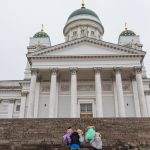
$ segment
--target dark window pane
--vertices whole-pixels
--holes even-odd
[[[17,105],[16,107],[16,111],[20,111],[20,105]]]

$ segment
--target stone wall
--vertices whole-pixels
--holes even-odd
[[[104,148],[105,149],[114,149],[114,150],[123,148],[123,150],[128,149],[133,149],[150,150],[150,118],[134,118],[126,119],[128,118],[120,119],[121,118],[115,119],[106,119],[0,119],[0,150],[38,150],[38,149],[43,150],[53,150],[54,146],[57,150],[64,149],[64,144],[62,138],[63,134],[65,133],[67,128],[70,126],[74,129],[81,128],[85,133],[87,125],[94,125],[96,128],[96,130],[101,132]],[[85,147],[88,147],[86,144]],[[83,148],[88,149],[90,148]]]

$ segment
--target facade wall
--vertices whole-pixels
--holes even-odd
[[[79,78],[77,85],[77,117],[81,118],[81,104],[91,104],[92,106],[92,116],[96,118],[96,101],[95,84],[94,80],[93,75],[88,74],[90,75],[84,79],[85,76],[84,73],[80,73],[78,78]],[[21,92],[17,91],[19,92],[1,92],[0,97],[1,100],[0,105],[0,118],[18,118],[20,117],[21,101]],[[70,116],[71,108],[70,109],[71,102],[71,88],[71,82],[66,80],[65,78],[66,78],[65,74],[61,76],[58,77],[60,78],[58,82],[58,102],[57,106],[56,115],[59,118],[68,118],[72,116]],[[103,113],[103,117],[119,117],[118,114],[118,102],[116,94],[116,86],[114,86],[115,81],[103,81],[103,78],[102,81],[102,95]],[[49,107],[50,93],[50,81],[46,81],[42,82],[37,82],[36,87],[36,91],[34,105],[34,118],[48,118]],[[132,81],[123,81],[122,83],[123,87],[123,91],[125,106],[126,117],[139,117],[140,112],[140,108],[138,96],[137,86],[135,86]],[[26,96],[24,112],[24,117],[26,118],[27,116],[29,96],[29,92]],[[148,114],[150,117],[150,97],[148,93],[147,94],[145,93],[146,102],[148,110]],[[147,85],[145,85],[146,89],[147,91]]]
[[[90,73],[85,76],[86,73],[80,72],[78,77],[77,88],[77,117],[81,117],[81,104],[92,104],[92,116],[96,118],[96,99],[95,86],[94,75]],[[0,118],[19,118],[21,113],[20,108],[21,110],[21,101],[22,99],[20,91],[12,91],[4,90],[0,90]],[[69,80],[65,80],[69,77],[62,73],[58,80],[58,101],[57,108],[55,113],[58,118],[65,118],[63,117],[69,118],[71,110],[70,106],[71,104],[71,83]],[[118,112],[118,103],[116,91],[115,81],[107,81],[102,79],[102,95],[103,113],[103,117],[119,117]],[[40,82],[38,81],[36,85],[36,94],[34,104],[34,118],[48,118],[49,107],[50,93],[50,81],[46,81]],[[122,83],[123,87],[123,91],[125,106],[126,117],[140,117],[140,108],[138,95],[137,86],[135,81],[124,81],[124,79]],[[29,97],[29,92],[26,96],[25,100],[24,117],[27,117]],[[147,109],[148,107],[148,114],[150,117],[150,97],[148,92],[146,92],[145,94]],[[147,82],[144,82],[144,88],[148,91],[149,88]],[[24,88],[24,90],[29,88]]]

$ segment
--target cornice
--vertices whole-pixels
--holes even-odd
[[[150,95],[150,90],[146,90],[145,92],[144,90],[145,95]]]
[[[0,93],[5,93],[3,94],[8,93],[6,94],[10,93],[8,94],[14,94],[15,93],[20,94],[21,92],[21,90],[12,90],[2,89],[4,90],[0,89]]]
[[[92,59],[101,58],[105,59],[116,58],[143,58],[143,55],[135,54],[136,55],[132,55],[128,54],[130,55],[86,55],[88,56],[84,55],[79,55],[75,56],[71,55],[73,56],[69,55],[71,56],[67,55],[69,56],[65,55],[59,56],[60,55],[56,56],[58,55],[44,56],[34,56],[29,58],[29,60],[34,59]]]
[[[42,49],[38,51],[28,54],[27,53],[27,58],[32,58],[33,56],[37,56],[36,57],[40,55],[43,55],[49,52],[57,51],[57,50],[61,49],[75,45],[82,43],[86,43],[85,42],[93,44],[98,45],[105,47],[110,48],[121,51],[128,52],[130,54],[139,54],[143,56],[145,56],[146,52],[130,48],[125,47],[120,45],[107,42],[101,40],[97,40],[92,38],[87,37],[83,37],[83,38],[78,39],[63,43],[57,45],[44,49]]]
[[[150,78],[141,79],[144,81],[142,82],[150,82]]]
[[[0,86],[0,90],[21,90],[21,86],[16,86],[18,87],[14,86]]]

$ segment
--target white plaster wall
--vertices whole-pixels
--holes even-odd
[[[125,105],[126,117],[136,117],[135,112],[135,107],[134,103],[133,96],[124,96]]]
[[[121,36],[119,39],[118,44],[120,45],[124,45],[128,44],[132,42],[140,44],[140,41],[139,36]]]
[[[51,46],[50,39],[48,38],[30,38],[30,41],[29,46],[42,45],[47,46],[47,47]]]
[[[25,110],[25,118],[27,118],[28,105],[29,99],[29,92],[26,97]]]
[[[27,61],[26,68],[24,74],[24,79],[30,79],[31,77],[31,70],[30,69],[31,67],[28,61],[27,59]]]
[[[49,106],[48,108],[49,104],[49,95],[40,95],[39,105],[38,112],[38,118],[48,118],[48,114],[49,110],[48,111]]]
[[[98,55],[96,54],[100,55],[105,54],[103,55],[112,54],[117,54],[115,55],[122,54],[130,54],[127,52],[125,52],[113,49],[100,46],[97,46],[93,44],[93,45],[86,43],[88,44],[81,44],[77,46],[75,45],[70,48],[70,47],[65,48],[63,49],[59,49],[59,50],[47,53],[46,55],[54,55],[58,56],[57,55],[61,56],[62,54],[62,56],[67,55],[65,56],[80,55],[78,56],[82,55],[86,55],[85,56],[89,55],[93,56],[91,55]]]
[[[150,95],[147,95],[146,98],[147,105],[148,113],[149,118],[150,116]]]
[[[0,118],[8,118],[8,114],[9,106],[9,101],[7,100],[3,100],[2,102],[1,100],[0,107],[0,112],[1,110],[0,114]],[[3,108],[5,106],[5,110],[7,111],[2,111],[4,108]]]
[[[70,118],[71,110],[70,109],[71,103],[70,99],[71,101],[71,96],[64,95],[62,96],[58,96],[58,118]]]
[[[67,68],[67,69],[71,67],[87,68],[100,67],[106,68],[121,67],[127,67],[131,68],[132,67],[139,66],[141,65],[139,59],[135,58],[117,58],[119,59],[114,58],[110,59],[109,57],[108,59],[102,58],[96,58],[94,59],[62,59],[57,59],[43,60],[33,61],[32,68],[48,69],[51,68]]]
[[[103,98],[103,116],[106,117],[115,117],[115,104],[114,97],[112,96],[105,96],[101,97]]]

